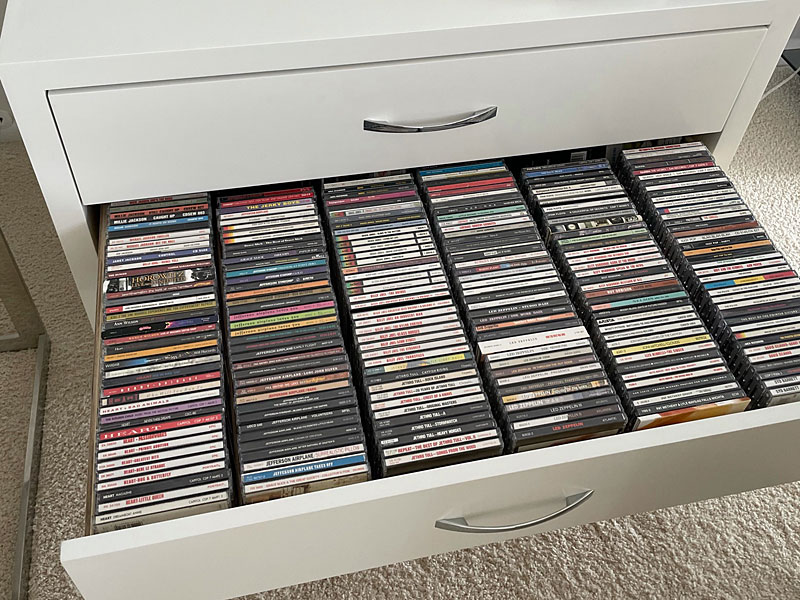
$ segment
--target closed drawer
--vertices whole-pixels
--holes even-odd
[[[131,582],[156,581],[158,585],[148,587],[148,598],[220,599],[299,583],[438,553],[767,486],[800,479],[800,461],[796,460],[800,435],[800,403],[576,443],[401,476],[68,541],[62,545],[61,561],[86,600],[141,599],[141,589]],[[565,496],[590,490],[595,493],[576,508],[541,526],[508,533],[464,533],[435,528],[437,519],[463,517],[477,525],[512,524],[563,509]]]
[[[555,47],[344,67],[313,69],[155,83],[49,91],[49,99],[83,204],[92,204],[159,195],[210,190],[473,159],[721,131],[765,33],[764,26],[715,32],[639,38],[609,43],[573,44]],[[364,130],[365,119],[404,124],[441,124],[490,107],[497,107],[496,117],[469,126],[426,133],[394,134]]]

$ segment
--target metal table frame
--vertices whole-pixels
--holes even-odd
[[[36,348],[36,363],[22,483],[18,529],[13,571],[11,596],[12,600],[23,600],[27,597],[33,520],[39,470],[43,416],[50,346],[50,342],[35,306],[4,237],[0,230],[0,298],[15,329],[15,333],[0,336],[0,352],[15,351]]]

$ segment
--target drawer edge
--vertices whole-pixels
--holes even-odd
[[[101,340],[103,303],[102,293],[104,278],[106,235],[105,227],[98,227],[97,238],[98,259],[97,264],[97,283],[94,331],[95,335],[94,358],[92,381],[92,396],[89,441],[89,455],[86,488],[86,502],[84,531],[86,536],[92,535],[92,525],[94,514],[94,489],[96,458],[96,447],[98,420],[98,413],[101,383],[102,339]],[[100,224],[106,221],[107,206],[103,204],[100,208]]]
[[[800,478],[800,464],[785,461],[776,466],[773,460],[788,449],[786,441],[800,436],[800,403],[604,438],[464,464],[253,505],[63,542],[60,560],[88,600],[99,598],[98,589],[108,593],[108,572],[119,571],[123,563],[130,574],[158,567],[154,554],[185,552],[212,561],[238,547],[243,560],[283,561],[275,546],[253,544],[268,528],[296,532],[297,549],[313,542],[325,541],[325,548],[316,550],[305,566],[276,565],[275,570],[255,576],[261,589],[270,589],[535,533],[682,504],[783,483]],[[462,516],[470,499],[462,503],[457,494],[471,484],[492,490],[495,483],[535,479],[551,489],[555,479],[568,491],[578,478],[592,486],[603,478],[585,473],[605,469],[631,469],[655,456],[668,466],[664,481],[685,475],[691,492],[663,489],[657,494],[644,476],[633,480],[625,501],[604,507],[602,502],[591,502],[552,524],[515,534],[467,536],[450,532],[432,532],[435,518]],[[386,507],[428,504],[434,505],[421,523],[412,524],[406,542],[388,549],[379,544],[380,532],[368,537],[374,548],[350,547],[356,557],[341,557],[349,547],[339,523],[332,523],[330,532],[320,531],[319,524],[331,523],[343,512],[346,519],[356,513],[374,516]],[[195,585],[201,597],[215,598],[259,591],[235,579],[214,590],[211,581]],[[725,442],[722,455],[697,457],[697,446]],[[185,565],[174,574],[175,581],[200,572],[201,567]],[[732,476],[743,462],[750,462],[750,474],[742,478]],[[725,459],[719,470],[713,471],[720,456]]]

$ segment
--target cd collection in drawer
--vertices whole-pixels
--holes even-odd
[[[614,169],[604,158],[557,165],[534,159],[499,160],[345,178],[253,192],[151,199],[107,206],[98,323],[97,415],[89,526],[98,531],[127,529],[65,543],[61,559],[77,583],[98,560],[108,565],[109,580],[92,579],[91,587],[112,586],[112,573],[125,564],[161,573],[167,553],[182,557],[169,577],[194,576],[199,597],[227,597],[511,537],[529,529],[573,525],[800,478],[800,468],[785,455],[800,428],[795,369],[800,332],[797,277],[702,145],[690,143],[624,151]],[[271,568],[243,575],[236,587],[217,585],[201,574],[214,560],[241,574],[257,560]],[[262,542],[275,537],[297,541],[297,555]],[[650,477],[662,477],[669,490],[655,490]]]

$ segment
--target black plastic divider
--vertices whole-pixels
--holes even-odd
[[[709,332],[693,306],[684,288],[605,159],[526,169],[521,174],[528,198],[549,248],[561,269],[564,280],[627,409],[632,418],[630,428],[640,429],[742,411],[750,401],[734,378]]]
[[[344,310],[339,313],[345,318],[340,318],[340,325],[346,346],[358,402],[358,406],[367,444],[367,450],[372,478],[380,477],[379,459],[375,436],[375,430],[364,391],[363,373],[356,361],[356,347],[352,319],[349,310]],[[318,181],[314,187],[315,191],[317,208],[321,217],[329,260],[335,260],[336,253],[327,214],[322,203],[322,181]],[[346,307],[346,295],[343,285],[343,281],[337,269],[331,279],[338,303]]]
[[[577,316],[512,175],[501,160],[418,170],[417,179],[425,198],[425,205],[436,232],[436,238],[478,359],[497,419],[502,423],[508,451],[520,451],[618,433],[628,421],[619,400],[593,348],[588,333]]]
[[[686,286],[694,303],[718,342],[731,368],[758,407],[800,401],[800,279],[783,254],[777,249],[725,173],[719,168],[710,152],[699,142],[686,143],[625,151],[620,155],[617,170],[658,241]]]
[[[213,194],[209,196],[210,218],[212,233],[216,293],[219,300],[219,320],[228,319],[223,284],[221,241],[217,218],[217,212],[218,196]],[[235,417],[226,419],[225,427],[226,431],[226,445],[231,456],[231,471],[232,479],[237,484],[232,486],[235,506],[241,506],[244,502],[241,486],[241,474],[238,449],[238,445],[231,441],[237,439],[238,429]],[[234,414],[233,384],[227,335],[221,334],[223,357],[225,388],[223,398],[227,414]]]
[[[337,265],[339,291],[348,315],[347,333],[352,342],[354,367],[359,384],[360,398],[377,456],[377,473],[385,476],[501,454],[501,436],[494,419],[439,256],[412,176],[404,171],[360,178],[343,178],[323,181],[322,204],[329,236],[329,250]]]
[[[224,288],[225,329],[236,432],[240,492],[245,503],[310,492],[367,480],[370,476],[368,449],[363,429],[363,419],[352,382],[351,360],[339,326],[339,308],[330,272],[327,246],[313,189],[308,186],[290,189],[285,187],[218,197],[216,219],[220,250],[219,267]]]

